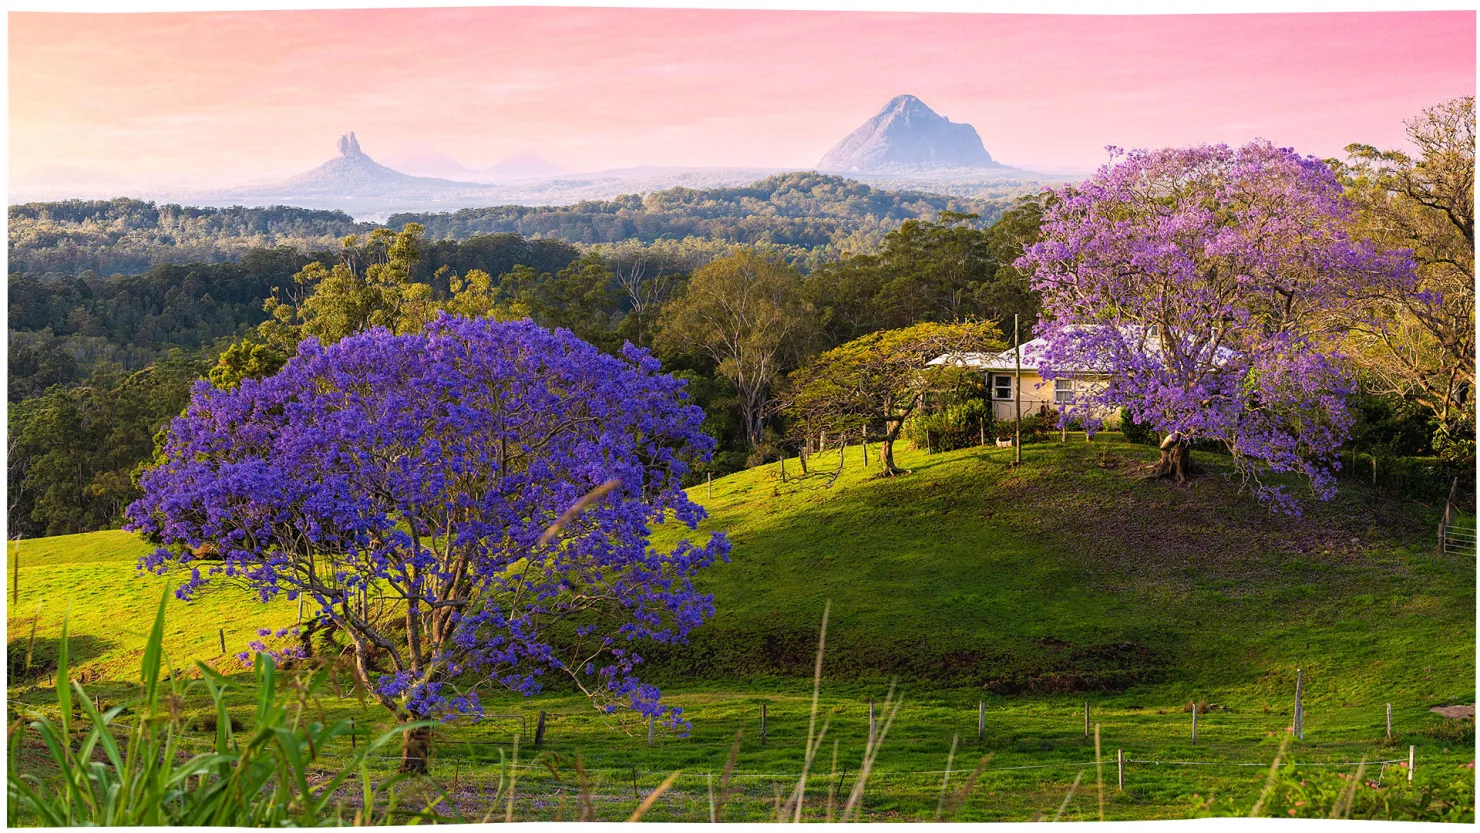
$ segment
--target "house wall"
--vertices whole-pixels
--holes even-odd
[[[1056,410],[1060,409],[1055,400],[1055,382],[1041,378],[1036,371],[1025,370],[1021,371],[1021,402],[1022,414],[1024,418],[1036,415],[1044,405]],[[987,371],[989,387],[992,391],[993,414],[995,419],[1009,421],[1015,418],[1015,399],[1010,395],[1004,399],[997,398],[998,387],[996,383],[999,377],[1013,377],[1013,371]],[[1108,413],[1100,415],[1105,421],[1105,427],[1112,428],[1118,426],[1118,413]],[[1082,380],[1077,383],[1083,386],[1088,381]]]

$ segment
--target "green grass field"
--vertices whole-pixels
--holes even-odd
[[[659,731],[648,749],[646,728],[604,718],[570,692],[484,698],[490,714],[551,717],[539,761],[521,749],[516,819],[573,816],[575,755],[593,775],[598,818],[620,819],[674,769],[684,773],[646,816],[652,821],[707,818],[706,772],[717,782],[736,731],[744,730],[729,820],[766,818],[801,769],[821,611],[831,602],[820,714],[828,733],[808,790],[808,815],[825,813],[828,791],[853,783],[867,737],[869,700],[882,702],[893,680],[903,701],[866,791],[865,819],[932,819],[954,736],[960,737],[949,783],[953,792],[985,754],[993,756],[954,819],[1023,821],[1055,814],[1078,774],[1084,773],[1062,817],[1127,819],[1248,812],[1290,721],[1296,669],[1305,675],[1306,738],[1291,747],[1294,760],[1322,766],[1402,758],[1416,746],[1418,780],[1473,777],[1473,721],[1459,726],[1427,711],[1433,706],[1475,702],[1475,558],[1434,555],[1434,508],[1345,482],[1333,503],[1312,505],[1303,519],[1276,517],[1244,495],[1216,456],[1198,456],[1210,472],[1187,487],[1140,481],[1133,475],[1156,451],[1103,436],[1088,444],[1080,438],[1025,447],[1025,466],[1013,468],[1010,448],[898,454],[909,476],[875,479],[851,446],[836,480],[837,453],[818,455],[808,477],[793,457],[784,484],[774,463],[690,491],[713,515],[700,531],[723,529],[735,540],[732,558],[702,578],[719,611],[683,648],[648,652],[649,674],[694,723],[687,739]],[[163,579],[137,575],[133,563],[146,546],[124,532],[107,532],[23,542],[8,555],[20,559],[19,594],[8,615],[12,711],[46,701],[52,682],[45,670],[64,616],[70,610],[74,664],[102,698],[121,697],[132,679]],[[260,605],[240,592],[221,589],[172,608],[165,646],[176,668],[198,659],[228,671],[256,628],[293,623],[295,604]],[[434,775],[476,819],[482,817],[499,755],[511,756],[515,718],[491,717],[481,724],[440,729]],[[324,706],[370,731],[386,717],[347,697]],[[1097,782],[1094,742],[1084,738],[1084,702],[1101,732],[1104,765]],[[1129,758],[1124,793],[1115,789],[1115,750]],[[1206,704],[1195,745],[1190,738],[1192,701]],[[32,671],[22,663],[34,621],[36,637]],[[1384,738],[1387,703],[1392,703],[1395,739]],[[977,740],[978,703],[985,703],[985,739]],[[1383,779],[1404,777],[1396,767],[1377,765]],[[768,715],[766,744],[759,738],[762,703]],[[662,529],[660,541],[677,541],[680,530]]]

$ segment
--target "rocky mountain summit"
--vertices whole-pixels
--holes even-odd
[[[955,123],[937,113],[913,95],[898,95],[877,114],[851,133],[829,151],[818,164],[819,170],[838,172],[908,173],[944,169],[996,169],[1001,167],[986,150],[975,128],[969,124]]]

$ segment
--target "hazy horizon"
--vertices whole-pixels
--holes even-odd
[[[1048,173],[1091,171],[1106,160],[1104,146],[1148,147],[1263,138],[1319,156],[1339,156],[1347,143],[1401,146],[1404,120],[1445,99],[1475,93],[1474,12],[1115,16],[504,7],[490,8],[99,14],[10,14],[10,186],[20,190],[201,189],[273,183],[334,157],[337,137],[353,129],[366,153],[391,166],[443,154],[474,170],[519,153],[536,153],[570,173],[645,166],[805,169],[897,94],[914,94],[943,116],[974,125],[992,156],[1007,165]]]

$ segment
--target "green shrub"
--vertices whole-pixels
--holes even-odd
[[[904,437],[916,448],[928,448],[937,452],[954,450],[981,445],[984,437],[995,437],[995,428],[990,404],[986,399],[972,398],[915,415],[905,424]]]
[[[1156,444],[1156,438],[1155,433],[1149,425],[1135,422],[1128,408],[1122,408],[1120,412],[1120,430],[1127,441],[1140,444]]]
[[[1360,780],[1354,783],[1355,773],[1311,769],[1301,770],[1298,765],[1281,769],[1264,806],[1264,815],[1280,818],[1342,818],[1379,820],[1471,823],[1475,822],[1473,762],[1432,779],[1411,783],[1407,781],[1405,766],[1389,767],[1379,779],[1380,766],[1366,767]],[[1416,775],[1423,775],[1421,766]]]
[[[432,809],[409,811],[398,808],[395,787],[401,776],[371,784],[367,761],[404,731],[428,724],[406,723],[361,746],[340,767],[329,766],[323,757],[331,742],[351,731],[348,720],[326,725],[311,719],[321,712],[310,704],[328,681],[329,672],[322,668],[301,676],[279,696],[279,676],[271,656],[259,655],[254,667],[257,687],[256,719],[250,734],[239,734],[240,722],[228,716],[224,700],[232,681],[199,662],[200,680],[180,681],[180,673],[163,673],[163,640],[167,589],[148,638],[141,663],[142,693],[134,699],[98,710],[80,683],[68,679],[67,623],[64,619],[57,659],[56,718],[37,716],[28,726],[43,742],[56,774],[48,777],[23,770],[20,750],[29,732],[13,728],[9,740],[8,823],[48,826],[311,826],[441,819]],[[191,739],[177,705],[199,684],[207,689],[214,711],[214,740]],[[353,819],[342,819],[333,793],[358,775],[363,803]]]

